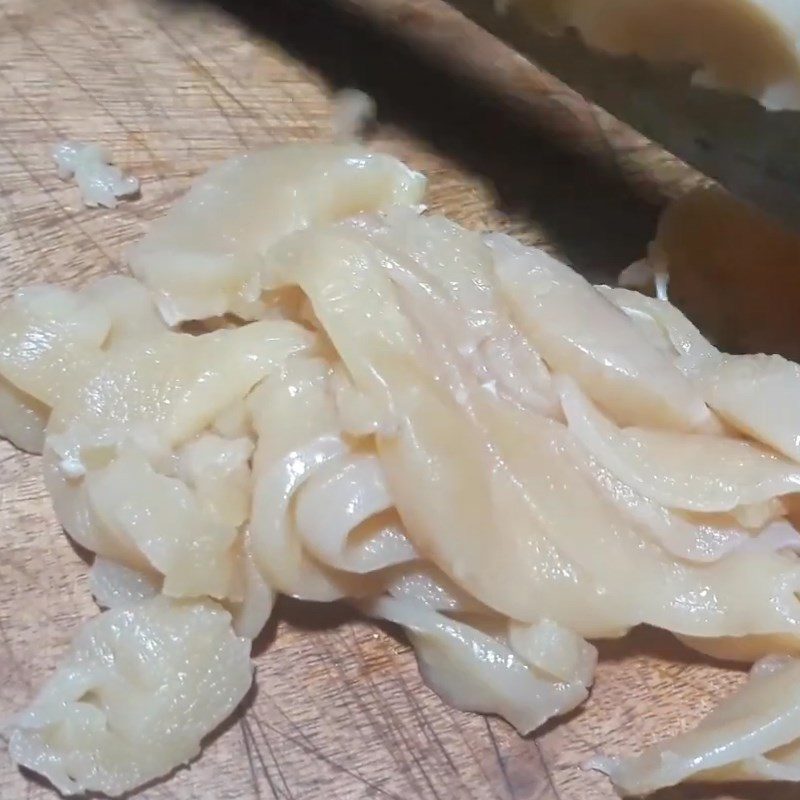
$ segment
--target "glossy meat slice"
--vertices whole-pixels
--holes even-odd
[[[735,355],[723,357],[706,365],[699,371],[698,382],[708,403],[725,421],[745,434],[768,445],[796,462],[800,462],[800,366],[777,355]]]
[[[597,657],[597,649],[571,631],[558,625],[551,620],[545,619],[530,625],[524,625],[510,620],[508,627],[508,643],[512,650],[526,663],[547,675],[552,679],[570,683],[577,682],[589,687],[593,683]]]
[[[327,601],[379,592],[381,580],[362,573],[393,563],[406,561],[414,556],[395,517],[378,517],[379,525],[359,531],[366,507],[378,514],[386,509],[387,499],[380,477],[373,472],[373,487],[348,486],[349,467],[362,459],[351,459],[351,447],[342,436],[336,405],[328,384],[332,370],[323,360],[299,358],[287,364],[284,370],[265,379],[248,400],[259,439],[253,461],[254,488],[249,534],[253,557],[259,571],[276,590],[301,599]],[[327,505],[337,497],[357,502],[352,508]]]
[[[164,328],[146,289],[134,279],[121,276],[108,276],[92,283],[80,292],[73,292],[57,286],[39,286],[21,290],[0,311],[0,434],[22,449],[40,453],[44,443],[44,430],[52,407],[74,384],[86,379],[101,359],[101,352],[131,337],[146,338]]]
[[[379,239],[373,241],[370,227],[347,225],[296,234],[271,253],[266,263],[274,286],[298,283],[311,301],[316,316],[358,387],[384,406],[397,421],[396,431],[376,436],[378,451],[392,496],[416,551],[438,563],[449,577],[488,606],[521,621],[534,622],[545,616],[585,636],[616,635],[643,621],[680,631],[718,635],[753,632],[753,626],[765,632],[796,631],[798,605],[793,593],[799,575],[796,560],[775,553],[735,554],[716,563],[700,566],[679,563],[643,537],[597,490],[568,455],[574,441],[562,425],[500,398],[483,384],[459,347],[469,334],[453,330],[428,292],[404,298],[404,279],[394,279],[400,271],[414,272],[414,258],[404,258]],[[740,591],[744,572],[758,576],[746,600]],[[667,372],[682,385],[683,375]]]
[[[741,506],[758,503],[800,490],[800,470],[797,465],[752,442],[722,436],[617,427],[594,406],[571,379],[560,376],[558,382],[560,396],[570,431],[597,460],[623,482],[645,496],[667,507],[702,512],[726,512]]]
[[[754,665],[748,682],[726,699],[694,729],[647,749],[639,756],[627,758],[595,758],[590,765],[608,774],[623,795],[641,795],[688,780],[719,781],[800,780],[800,661],[783,658],[768,658]]]
[[[479,419],[490,432],[491,451],[454,407],[424,396],[414,398],[416,413],[409,414],[401,438],[381,442],[379,449],[395,500],[417,550],[430,555],[451,577],[489,606],[516,619],[532,622],[545,615],[585,636],[606,636],[645,622],[681,632],[713,636],[734,628],[742,635],[764,625],[765,631],[798,631],[797,585],[798,564],[792,557],[766,552],[734,553],[707,565],[689,565],[651,543],[602,497],[569,457],[572,443],[566,430],[557,423],[535,418],[526,420],[485,410]],[[742,584],[752,593],[745,600]]]
[[[460,709],[500,715],[511,723],[520,733],[526,734],[536,729],[549,719],[577,707],[588,695],[586,687],[579,679],[572,682],[554,679],[527,663],[506,645],[474,627],[451,619],[414,601],[383,597],[360,606],[369,614],[401,625],[412,642],[421,672],[427,684],[450,704]]]
[[[156,472],[142,453],[126,447],[108,465],[89,472],[83,482],[89,511],[96,523],[97,540],[91,542],[96,552],[127,561],[133,567],[149,567],[164,576],[163,593],[174,597],[197,597],[207,595],[220,599],[230,594],[236,562],[235,547],[238,528],[209,514],[195,493],[181,480]]]
[[[670,355],[677,367],[691,379],[697,369],[703,365],[717,361],[721,356],[718,350],[706,340],[694,324],[675,307],[666,301],[651,297],[623,288],[604,286],[597,286],[596,290],[626,314],[634,324],[638,331],[649,339],[655,335],[660,339],[658,346]]]
[[[101,608],[113,608],[137,604],[156,596],[160,591],[161,581],[156,573],[148,572],[141,572],[101,556],[96,556],[89,572],[89,586],[94,599]]]
[[[391,156],[369,153],[359,146],[293,143],[239,156],[216,166],[194,184],[186,196],[170,209],[128,253],[128,263],[134,275],[142,280],[155,294],[160,310],[170,325],[188,319],[201,319],[231,312],[249,320],[267,315],[270,306],[263,304],[257,274],[261,256],[273,244],[292,231],[370,211],[387,210],[395,205],[418,206],[425,188],[425,179]]]
[[[578,274],[538,249],[525,247],[507,236],[493,233],[485,238],[494,253],[498,277],[520,326],[552,370],[570,374],[592,398],[619,423],[682,430],[700,429],[711,424],[711,415],[700,395],[662,352],[637,333],[633,323]]]
[[[508,402],[550,416],[558,416],[558,403],[552,388],[550,373],[542,358],[513,318],[513,306],[500,289],[494,255],[480,234],[466,229],[444,217],[436,216],[419,217],[407,211],[399,210],[387,215],[385,220],[365,219],[358,226],[372,243],[393,256],[383,264],[397,290],[397,297],[404,311],[418,327],[434,327],[442,343],[454,348],[480,385]]]
[[[9,752],[15,761],[46,776],[63,793],[101,792],[109,795],[121,794],[190,761],[200,752],[201,740],[231,713],[251,686],[250,641],[233,635],[229,614],[211,602],[183,603],[157,597],[137,605],[127,605],[105,612],[82,627],[73,643],[67,659],[25,710],[14,717],[9,726]]]
[[[59,434],[78,422],[93,428],[120,426],[129,429],[139,424],[150,429],[154,435],[170,446],[183,442],[212,423],[217,415],[235,400],[241,399],[268,373],[280,367],[286,358],[309,348],[313,343],[313,336],[290,321],[261,321],[241,328],[225,329],[197,336],[166,331],[156,338],[122,343],[59,403],[51,425],[51,432]]]
[[[97,359],[111,328],[111,319],[102,304],[83,295],[55,286],[34,286],[20,291],[0,310],[0,377],[20,391],[49,407],[53,406],[74,381],[84,376]]]
[[[250,440],[240,440],[238,452],[228,453],[229,459],[239,457],[240,467],[224,467],[225,450],[237,445],[207,434],[196,441],[186,441],[199,435],[234,401],[241,401],[258,381],[271,371],[279,369],[286,358],[307,348],[313,337],[288,321],[264,321],[242,328],[194,336],[166,331],[143,341],[125,341],[111,349],[87,380],[78,383],[59,403],[51,418],[44,458],[45,479],[57,513],[68,533],[86,548],[137,570],[155,570],[165,577],[164,590],[169,595],[228,597],[236,579],[238,529],[249,514],[250,483],[249,469],[242,469],[241,460],[249,458]],[[224,465],[214,471],[214,457]]]
[[[44,445],[45,429],[50,413],[50,408],[7,381],[0,376],[0,437],[7,439],[17,448],[31,453],[41,453]]]

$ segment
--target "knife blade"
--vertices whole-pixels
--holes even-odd
[[[512,14],[499,14],[490,0],[449,0],[450,4],[532,62],[705,175],[711,177],[741,199],[755,205],[800,234],[800,112],[768,111],[751,98],[690,85],[690,68],[660,68],[637,59],[612,57],[590,50],[575,35],[548,36],[523,23]]]

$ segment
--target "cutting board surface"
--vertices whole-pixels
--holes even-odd
[[[120,267],[122,251],[211,164],[245,149],[329,136],[330,85],[360,85],[377,97],[381,119],[374,145],[399,155],[431,177],[430,206],[473,228],[508,230],[551,249],[594,277],[607,277],[641,253],[653,227],[658,201],[688,178],[680,166],[552,82],[435,0],[347,0],[345,10],[310,0],[243,4],[232,14],[187,2],[173,5],[155,0],[0,0],[0,293],[3,299],[25,284],[48,281],[77,285]],[[392,633],[353,618],[346,610],[284,603],[256,649],[256,688],[239,714],[214,735],[200,760],[140,794],[149,800],[202,798],[316,800],[371,798],[474,800],[610,800],[614,795],[605,779],[578,766],[595,751],[628,752],[680,730],[705,714],[742,675],[707,666],[654,631],[603,647],[596,687],[586,708],[533,737],[521,738],[504,722],[449,709],[421,683],[409,646]],[[0,445],[0,720],[20,707],[54,669],[80,621],[97,613],[86,586],[87,565],[56,524],[35,459]],[[113,211],[84,209],[75,186],[59,181],[49,156],[51,144],[64,137],[105,144],[142,185],[142,197]],[[0,798],[38,800],[55,796],[44,783],[16,769],[0,751]],[[669,791],[663,798],[796,798],[795,789],[756,791],[744,786],[733,793]]]

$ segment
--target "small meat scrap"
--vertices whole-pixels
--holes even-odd
[[[139,193],[140,187],[138,179],[132,176],[124,176],[119,168],[111,164],[111,157],[107,150],[96,144],[87,145],[79,142],[64,140],[53,148],[52,155],[57,165],[59,177],[64,181],[74,177],[80,189],[85,204],[90,207],[103,206],[107,208],[116,208],[119,198],[130,197]]]

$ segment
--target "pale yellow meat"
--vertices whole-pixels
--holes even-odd
[[[224,604],[231,614],[234,631],[240,636],[253,640],[258,636],[271,615],[276,597],[276,592],[260,571],[253,557],[249,531],[245,530],[240,536],[239,562],[234,575],[234,583],[231,594],[235,599],[228,599]]]
[[[297,325],[287,321],[271,320],[196,336],[165,331],[154,339],[123,342],[82,382],[65,395],[55,412],[51,424],[51,432],[63,432],[79,421],[95,429],[121,425],[131,429],[138,422],[148,427],[158,438],[171,446],[183,442],[212,423],[217,415],[237,399],[241,399],[268,373],[280,367],[286,358],[313,346],[313,337]]]
[[[253,443],[248,437],[224,438],[214,433],[204,432],[181,447],[176,454],[176,475],[196,494],[203,512],[218,521],[238,528],[249,519],[252,492],[251,487],[252,482],[249,462],[253,451]]]
[[[7,439],[20,449],[33,453],[41,453],[44,443],[45,429],[50,412],[49,407],[19,389],[11,383],[0,377],[0,437]]]
[[[96,556],[89,571],[89,583],[91,592],[97,604],[102,608],[115,608],[139,603],[156,596],[160,591],[162,582],[156,572],[136,570],[101,556]]]
[[[273,243],[292,231],[370,211],[387,210],[396,205],[417,206],[425,189],[425,178],[390,156],[370,153],[357,145],[294,144],[238,156],[214,167],[129,251],[128,262],[133,273],[152,289],[164,318],[170,323],[217,316],[231,312],[250,320],[269,314],[269,303],[262,302],[257,273],[260,258]]]
[[[800,431],[797,426],[800,415],[800,366],[777,355],[769,356],[757,355],[727,356],[706,365],[698,372],[699,384],[709,405],[727,422],[747,435],[770,446],[796,462],[800,462]]]
[[[710,514],[684,513],[668,508],[645,497],[627,484],[595,459],[582,446],[570,447],[570,453],[581,470],[589,477],[604,496],[617,507],[645,537],[654,540],[668,553],[674,557],[692,562],[706,562],[718,560],[744,545],[748,541],[750,530],[744,527],[734,514]],[[762,528],[773,520],[770,516],[754,528],[763,536]],[[794,539],[800,543],[800,535],[789,526],[794,533]],[[775,513],[775,517],[782,517],[782,510]]]
[[[564,265],[505,236],[480,234],[420,210],[424,179],[391,157],[370,154],[356,146],[294,144],[235,159],[212,170],[131,252],[136,279],[111,275],[77,292],[47,286],[19,293],[0,313],[0,433],[25,448],[43,450],[43,470],[59,522],[76,541],[96,554],[89,586],[105,612],[79,636],[69,661],[10,727],[10,755],[68,791],[125,792],[195,757],[202,737],[232,711],[250,684],[249,647],[271,614],[277,592],[316,602],[343,600],[406,629],[427,683],[456,707],[501,715],[525,733],[585,701],[598,655],[587,639],[619,637],[643,622],[669,630],[700,652],[750,662],[762,655],[800,653],[800,385],[797,365],[776,357],[725,356],[668,301],[590,284]],[[695,777],[800,778],[796,663],[761,662],[749,686],[693,732],[638,759],[600,762],[626,791],[645,790]],[[551,4],[551,23],[566,7]],[[641,18],[664,9],[657,1]]]
[[[552,717],[565,713],[579,705],[588,695],[586,687],[580,680],[568,681],[553,679],[534,665],[527,663],[506,645],[475,627],[451,619],[419,603],[384,597],[360,606],[369,614],[402,625],[414,647],[421,673],[428,685],[452,705],[463,710],[502,715],[521,733],[530,733]]]
[[[0,376],[19,390],[51,408],[76,380],[81,380],[93,366],[110,331],[111,319],[101,303],[56,286],[37,286],[21,290],[0,310]]]
[[[434,610],[448,612],[463,612],[487,615],[491,615],[491,609],[481,603],[451,580],[433,562],[420,560],[401,565],[388,573],[384,588],[387,594],[395,598],[414,601]]]
[[[362,223],[295,234],[269,255],[265,268],[268,285],[299,284],[310,299],[317,318],[357,384],[398,420],[397,433],[377,436],[378,450],[394,500],[417,552],[436,561],[450,577],[490,607],[519,620],[533,622],[544,615],[587,636],[618,633],[644,621],[686,633],[702,631],[711,636],[755,632],[750,626],[765,626],[761,633],[797,630],[797,602],[793,594],[799,571],[794,559],[766,552],[736,556],[702,567],[675,562],[651,544],[580,475],[567,454],[572,440],[562,425],[502,399],[482,382],[472,361],[468,324],[452,331],[444,313],[438,313],[431,287],[407,298],[407,275],[415,273],[415,257],[383,245],[386,234]],[[711,414],[686,378],[665,359],[657,364],[664,376],[660,392],[651,392],[654,419],[673,402],[674,418],[695,408],[702,419]],[[446,248],[436,250],[436,230],[420,220],[428,238],[428,258],[476,257],[466,248],[455,250],[450,233]],[[637,340],[632,326],[629,331],[642,372],[656,350]],[[761,582],[753,581],[746,599],[739,589],[742,575],[752,567]],[[618,329],[627,330],[626,318],[609,304],[608,312]],[[626,340],[617,335],[613,341],[622,360],[627,359]],[[591,301],[592,288],[578,284],[575,293]],[[623,375],[623,386],[635,384],[633,376]],[[587,595],[592,597],[590,615],[586,610]]]
[[[588,687],[593,683],[597,657],[596,649],[573,632],[556,624],[552,620],[545,619],[527,626],[510,620],[508,628],[508,641],[511,648],[523,661],[555,680],[567,682],[578,682]]]
[[[97,541],[92,549],[107,556],[123,558],[123,551],[116,551],[121,542],[133,566],[149,566],[164,576],[163,593],[175,597],[200,597],[206,595],[220,599],[230,595],[236,562],[235,547],[237,527],[210,515],[199,497],[181,480],[160,474],[152,468],[145,455],[133,448],[121,449],[108,465],[88,472],[84,482],[88,508],[96,521]]]
[[[741,637],[704,638],[687,636],[677,636],[682,642],[696,651],[715,659],[746,664],[752,664],[762,658],[776,654],[800,656],[800,637],[793,635],[752,635]]]
[[[722,436],[653,430],[635,427],[617,427],[590,402],[571,379],[563,378],[559,383],[562,404],[571,432],[594,457],[624,483],[648,498],[671,508],[702,512],[727,512],[742,506],[759,503],[800,490],[800,470],[796,464],[757,444]]]
[[[697,566],[676,561],[648,543],[629,521],[601,499],[570,462],[568,433],[557,423],[488,413],[484,416],[494,451],[485,450],[456,410],[425,395],[418,398],[400,441],[381,443],[380,450],[395,499],[416,548],[436,560],[454,579],[488,605],[516,619],[533,621],[544,615],[586,636],[610,635],[644,621],[684,633],[703,631],[705,635],[731,635],[731,626],[742,634],[764,624],[767,631],[797,631],[797,563],[791,558],[769,553],[735,554],[709,565]],[[490,539],[482,533],[488,529],[496,532]]]
[[[625,312],[642,332],[651,332],[655,326],[672,349],[675,365],[692,379],[708,404],[725,423],[747,436],[761,442],[795,461],[800,461],[800,366],[778,355],[755,354],[751,355],[725,355],[707,342],[696,328],[679,310],[667,303],[628,290],[598,287],[600,291]]]
[[[311,556],[334,568],[356,574],[364,574],[414,560],[417,555],[396,512],[379,459],[375,454],[354,453],[321,468],[309,478],[298,497],[295,512],[298,537]]]
[[[536,248],[526,248],[505,235],[491,235],[486,239],[494,254],[501,287],[519,320],[520,325],[551,369],[569,374],[577,380],[588,394],[621,424],[642,424],[680,430],[700,429],[711,424],[711,415],[698,391],[651,343],[636,335],[633,324],[577,273]]]
[[[747,684],[726,699],[694,729],[647,749],[639,756],[627,758],[595,758],[591,765],[607,773],[623,795],[641,795],[688,780],[707,782],[727,781],[800,780],[800,660],[772,659],[755,664]]]
[[[183,603],[157,597],[137,605],[126,605],[105,612],[81,628],[62,667],[49,679],[27,709],[14,717],[7,728],[10,754],[18,763],[42,773],[64,794],[100,792],[117,796],[192,760],[200,751],[201,740],[232,712],[251,685],[250,642],[234,635],[229,614],[211,602]]]
[[[168,327],[158,312],[150,291],[141,282],[130,276],[114,274],[102,277],[90,283],[81,290],[80,295],[88,301],[98,303],[108,315],[111,327],[104,343],[105,350],[129,339],[145,339],[164,331]]]
[[[0,312],[0,436],[8,438],[22,449],[40,453],[51,406],[67,393],[72,385],[86,379],[102,360],[100,352],[131,338],[146,338],[166,329],[146,288],[130,277],[115,275],[102,278],[77,293],[55,286],[39,286],[20,291]]]
[[[323,361],[316,359],[296,359],[278,373],[267,378],[252,395],[249,402],[259,440],[253,459],[254,480],[250,538],[254,560],[259,570],[276,590],[302,599],[328,601],[347,596],[359,596],[380,590],[380,580],[361,575],[364,555],[380,549],[380,529],[371,531],[367,538],[353,545],[360,553],[362,566],[354,574],[340,570],[351,532],[358,522],[343,509],[333,510],[316,520],[318,544],[335,542],[333,564],[315,558],[300,534],[298,524],[312,525],[309,516],[314,509],[318,492],[322,489],[321,502],[326,499],[324,486],[312,483],[325,469],[328,482],[344,472],[351,447],[342,437],[334,397],[328,386],[331,371]],[[413,552],[403,547],[405,537],[396,529],[399,547],[381,566],[413,557]],[[400,527],[391,519],[392,528]]]
[[[718,361],[721,353],[706,340],[694,324],[676,308],[668,302],[623,288],[604,286],[597,286],[596,290],[623,311],[634,324],[638,332],[660,350],[666,353],[674,362],[678,369],[691,378],[700,366]]]
[[[306,349],[312,341],[310,334],[286,321],[265,321],[241,328],[194,336],[163,331],[143,341],[123,341],[110,349],[90,376],[61,398],[50,423],[44,461],[45,479],[59,517],[69,534],[84,547],[135,569],[154,569],[165,578],[163,589],[168,595],[229,597],[236,582],[238,529],[249,515],[250,479],[246,462],[252,446],[248,439],[239,441],[239,466],[225,464],[226,450],[237,445],[207,434],[194,441],[232,402],[241,401],[261,378],[280,367],[286,357]],[[214,468],[214,450],[222,465]],[[228,463],[238,455],[227,453]]]

